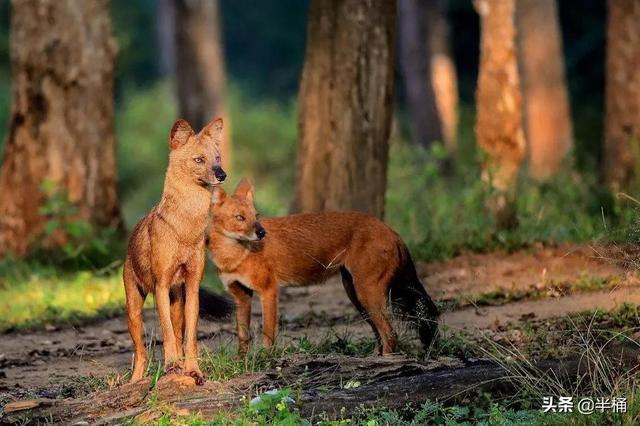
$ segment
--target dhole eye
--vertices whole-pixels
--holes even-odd
[[[245,219],[245,217],[239,214],[234,217],[239,221],[244,221]]]
[[[201,164],[204,163],[204,159],[201,157],[195,157],[194,160],[197,164]]]

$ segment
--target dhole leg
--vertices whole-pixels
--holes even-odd
[[[380,353],[383,355],[395,353],[397,344],[397,337],[393,329],[387,313],[387,286],[383,284],[384,280],[376,282],[365,281],[360,282],[357,277],[353,280],[358,299],[366,312],[370,321],[379,334],[382,346],[378,348]]]
[[[128,261],[124,265],[124,284],[125,288],[128,329],[132,339],[134,348],[134,365],[132,373],[131,382],[135,382],[142,379],[145,370],[146,358],[143,329],[143,307],[146,295],[141,292],[135,280],[133,272]]]
[[[174,370],[179,367],[179,360],[177,350],[177,346],[171,319],[170,306],[170,281],[173,276],[173,272],[169,274],[165,273],[156,287],[155,295],[158,315],[163,341],[164,365],[167,372]]]
[[[176,343],[176,349],[178,358],[182,359],[184,356],[183,348],[184,328],[184,285],[180,285],[180,286],[172,288],[170,294],[170,316]]]
[[[199,313],[199,287],[201,282],[204,269],[205,258],[203,253],[202,259],[198,259],[193,268],[187,271],[185,283],[185,373],[195,379],[197,385],[201,385],[205,383],[205,378],[199,367],[199,357],[197,340],[197,336]]]
[[[377,348],[382,348],[382,343],[380,335],[376,327],[369,317],[369,316],[358,299],[353,283],[353,279],[351,275],[345,267],[340,268],[343,286],[349,298],[360,314],[367,322],[371,327],[374,333],[376,341]]]
[[[263,344],[265,348],[269,348],[273,346],[277,332],[278,301],[278,294],[277,287],[272,286],[272,288],[261,293],[261,300],[263,323]]]
[[[234,298],[236,306],[236,316],[237,330],[239,341],[239,352],[243,355],[247,353],[249,348],[251,338],[250,335],[250,327],[253,291],[237,282],[233,282],[228,286],[228,290]]]

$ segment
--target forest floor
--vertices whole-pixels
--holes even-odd
[[[528,327],[551,327],[561,319],[580,312],[597,310],[612,311],[627,303],[640,305],[640,274],[629,260],[635,256],[618,248],[597,248],[584,245],[540,245],[511,253],[497,252],[481,254],[467,253],[449,260],[419,265],[419,272],[431,295],[443,306],[441,342],[453,341],[458,336],[465,336],[465,342],[482,339],[498,342],[507,340],[513,345],[514,339],[527,340],[522,331]],[[121,384],[132,361],[131,343],[124,318],[120,317],[73,328],[49,328],[41,331],[5,333],[0,340],[0,405],[26,399],[82,399],[95,390],[111,389]],[[326,343],[325,354],[330,354],[333,347],[344,355],[351,355],[344,345],[364,346],[371,341],[372,333],[367,323],[361,319],[346,297],[340,283],[335,280],[320,286],[283,289],[280,298],[281,326],[278,345],[297,348],[292,351],[283,351],[283,357],[297,356],[301,353],[316,353],[308,349]],[[201,320],[199,336],[201,346],[214,353],[220,350],[229,352],[236,340],[233,321],[217,322]],[[144,313],[147,336],[155,336],[155,354],[159,356],[158,324],[153,309]],[[465,351],[459,347],[444,349],[446,342],[431,356],[445,364]],[[254,301],[253,324],[254,336],[259,336],[260,306]],[[402,342],[414,340],[410,330],[402,330]],[[538,348],[537,353],[554,354],[555,348]],[[355,356],[364,356],[354,349]]]

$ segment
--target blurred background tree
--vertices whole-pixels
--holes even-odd
[[[637,170],[640,164],[640,3],[632,0],[609,0],[609,14],[607,27],[606,90],[605,151],[604,171],[608,184],[614,188],[627,190],[638,178]]]
[[[230,125],[225,108],[226,81],[223,55],[219,14],[219,4],[217,0],[173,0],[173,5],[164,5],[166,13],[175,20],[167,29],[175,31],[174,41],[166,47],[175,49],[174,53],[166,56],[173,58],[164,62],[173,63],[179,110],[179,115],[187,120],[197,132],[215,117],[225,117],[225,134],[222,142],[221,151],[223,166],[229,170],[231,157]],[[158,8],[163,7],[163,3],[159,3]]]
[[[517,0],[516,18],[518,30],[518,48],[524,107],[524,122],[526,139],[528,148],[529,172],[535,179],[546,179],[558,173],[572,146],[572,127],[561,35],[559,26],[556,0]]]
[[[48,218],[55,213],[52,208],[47,209],[47,194],[55,190],[44,187],[54,185],[74,207],[67,214],[99,227],[120,228],[121,220],[116,185],[113,85],[116,45],[112,33],[108,0],[85,2],[70,0],[51,2],[28,0],[14,3],[11,18],[11,55],[12,106],[4,156],[0,170],[0,255],[13,252],[24,256],[39,236],[46,235],[45,244],[60,245],[67,241],[69,234],[82,234],[84,226],[76,222],[75,228],[57,218],[59,229],[50,229]]]
[[[480,65],[477,90],[477,104],[476,139],[486,156],[483,164],[482,179],[489,184],[491,193],[488,198],[488,207],[495,216],[498,227],[514,227],[516,218],[515,203],[517,182],[519,171],[526,149],[522,124],[522,101],[517,59],[515,16],[516,0],[475,0],[474,4],[481,18]]]
[[[299,141],[295,196],[292,210],[306,212],[328,209],[359,210],[383,217],[391,120],[393,107],[395,48],[395,3],[382,0],[363,2],[356,0],[312,0],[310,8],[306,52],[299,97]]]

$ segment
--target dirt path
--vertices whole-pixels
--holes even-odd
[[[510,291],[537,288],[542,289],[562,283],[573,283],[587,279],[609,279],[616,283],[616,287],[607,291],[581,292],[565,296],[521,301],[498,306],[461,308],[444,314],[442,320],[451,328],[475,327],[484,328],[532,317],[547,318],[595,308],[612,309],[626,302],[640,303],[640,284],[636,272],[603,260],[591,248],[576,246],[549,247],[512,253],[467,254],[448,261],[419,266],[420,272],[431,294],[438,300],[474,298],[478,295],[498,290]],[[35,394],[42,397],[73,396],[83,384],[76,377],[92,375],[99,377],[119,374],[127,370],[131,362],[131,344],[124,319],[118,318],[82,327],[21,334],[16,333],[6,334],[0,340],[0,402]],[[305,336],[313,340],[335,335],[371,336],[371,331],[347,299],[339,282],[333,281],[322,286],[284,289],[281,296],[282,342]],[[222,344],[235,344],[232,322],[218,323],[202,321],[199,334],[202,344],[213,349]],[[157,335],[158,326],[153,310],[146,313],[146,335]],[[260,324],[258,303],[254,307],[254,327]]]

